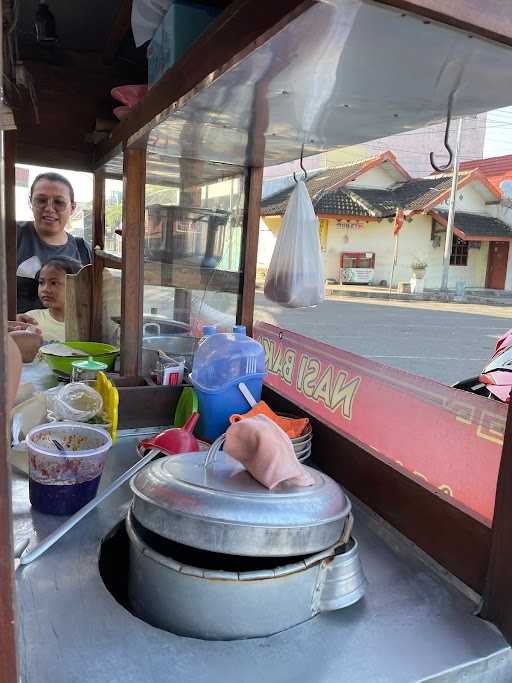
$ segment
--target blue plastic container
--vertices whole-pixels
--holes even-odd
[[[257,402],[261,399],[262,385],[266,372],[264,350],[258,342],[242,333],[218,333],[205,337],[194,355],[193,373],[190,378],[198,397],[200,418],[198,426],[198,434],[209,440],[214,440],[226,430],[229,425],[229,417],[234,414],[244,414],[251,408],[237,386],[241,382],[245,383]]]
[[[209,389],[197,383],[190,377],[198,398],[198,408],[200,415],[197,430],[197,434],[207,440],[212,441],[225,432],[229,425],[230,415],[247,413],[250,407],[237,386],[240,382],[244,382],[251,392],[257,402],[261,399],[262,385],[266,373],[259,374],[243,377],[219,389]]]
[[[165,72],[181,57],[207,28],[212,21],[222,12],[222,8],[188,0],[174,0],[155,32],[147,50],[148,66],[148,83],[150,87],[156,83]]]

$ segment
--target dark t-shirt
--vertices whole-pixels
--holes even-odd
[[[32,222],[17,223],[17,313],[23,313],[31,310],[43,308],[37,293],[38,284],[35,278],[42,266],[51,258],[59,256],[71,257],[79,261],[84,265],[91,263],[91,251],[89,245],[81,238],[76,238],[68,232],[68,240],[66,244],[58,246],[49,245],[40,239]]]

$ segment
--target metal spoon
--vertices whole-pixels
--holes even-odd
[[[43,541],[27,552],[22,553],[19,558],[19,565],[26,565],[37,559],[41,555],[55,543],[72,528],[84,517],[124,483],[151,461],[154,457],[160,453],[160,449],[152,449],[147,455],[125,472],[107,487],[95,498],[75,513],[63,524],[52,533]],[[20,542],[18,547],[22,547]]]
[[[57,439],[53,438],[51,440],[56,447],[60,452],[65,453],[66,451],[64,447]]]

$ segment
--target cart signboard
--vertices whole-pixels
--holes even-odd
[[[507,406],[373,361],[265,323],[256,323],[253,336],[264,346],[268,373],[266,380],[267,385],[336,431],[364,445],[378,457],[446,495],[452,503],[478,519],[490,524],[493,516],[495,492],[504,434]]]

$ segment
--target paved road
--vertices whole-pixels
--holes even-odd
[[[474,306],[425,302],[410,303],[330,298],[314,309],[284,309],[266,300],[261,293],[257,293],[255,319],[260,319],[372,359],[449,384],[478,373],[493,351],[497,337],[512,326],[512,310],[489,306]]]

